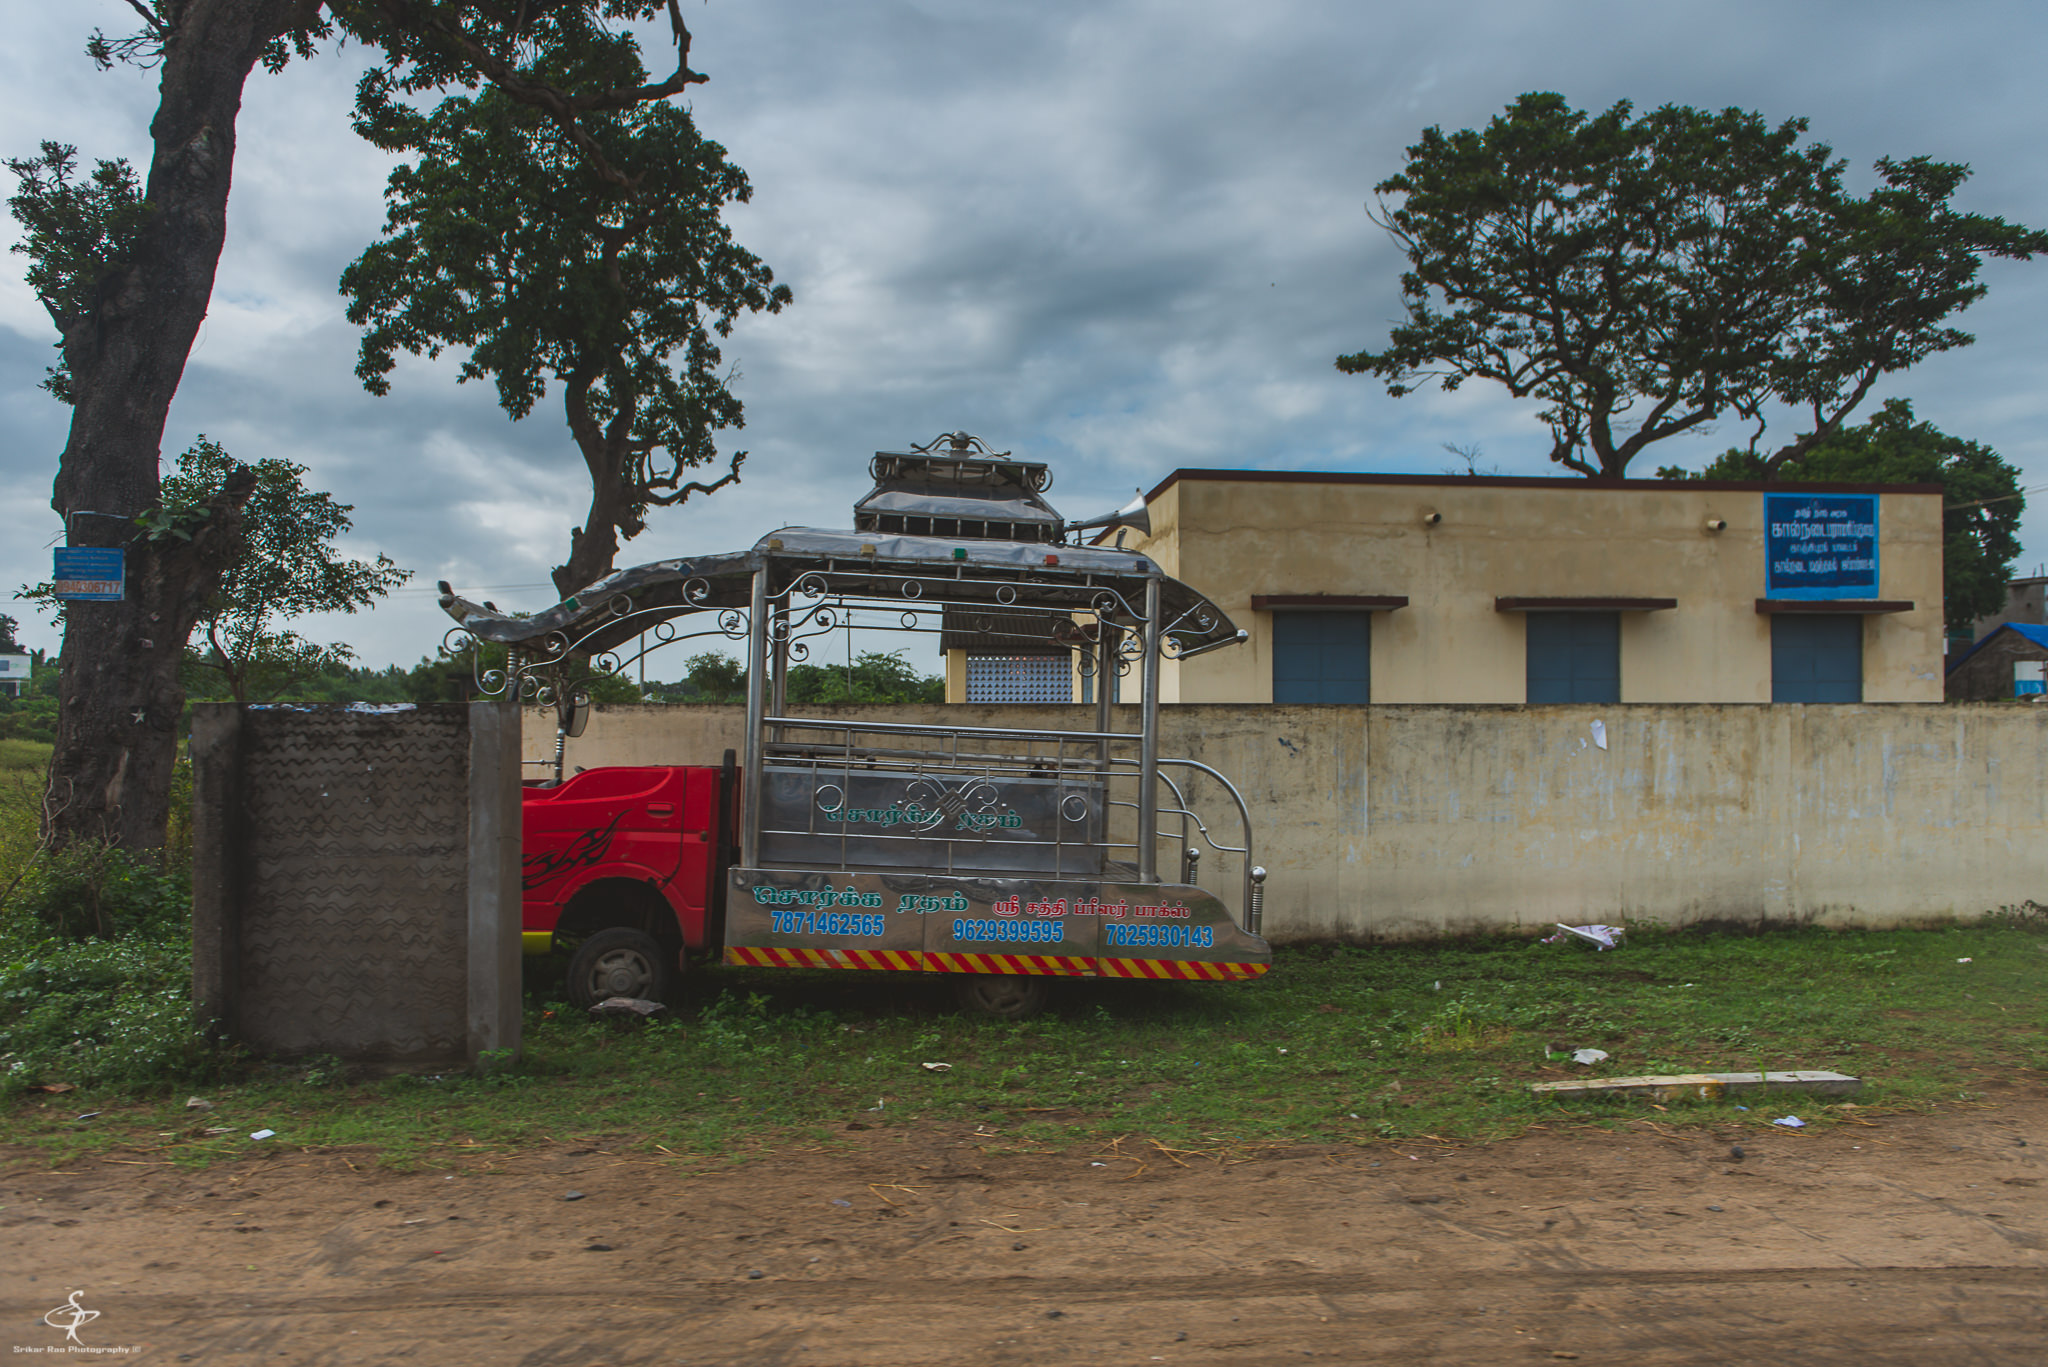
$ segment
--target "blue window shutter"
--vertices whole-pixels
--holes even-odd
[[[1273,700],[1277,703],[1367,703],[1370,699],[1370,612],[1329,611],[1274,612],[1273,616]]]
[[[1772,701],[1777,702],[1821,703],[1860,703],[1863,699],[1863,619],[1856,614],[1773,614],[1772,619]]]
[[[1525,614],[1527,635],[1526,700],[1530,703],[1619,703],[1619,614],[1614,612],[1546,612]]]

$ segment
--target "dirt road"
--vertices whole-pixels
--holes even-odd
[[[199,1173],[99,1159],[54,1172],[14,1164],[0,1186],[0,1337],[19,1349],[62,1351],[72,1322],[80,1348],[134,1348],[133,1360],[214,1364],[802,1364],[807,1367],[1006,1363],[1508,1363],[2039,1364],[2048,1356],[2048,1103],[2039,1097],[1932,1117],[1886,1117],[1821,1133],[1545,1131],[1485,1146],[1407,1145],[1202,1158],[1129,1141],[1099,1154],[995,1154],[1002,1137],[888,1128],[848,1134],[849,1148],[780,1154],[712,1171],[593,1142],[455,1162],[407,1176],[376,1171],[355,1154],[284,1152]]]

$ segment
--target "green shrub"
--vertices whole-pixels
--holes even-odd
[[[50,939],[0,967],[0,1096],[11,1097],[33,1086],[53,1083],[140,1088],[214,1077],[225,1057],[194,1027],[190,996],[191,964],[189,943],[181,937],[151,940],[134,937],[78,943]]]
[[[174,863],[165,872],[110,845],[79,844],[61,852],[44,853],[23,875],[13,898],[16,924],[26,921],[48,933],[71,940],[136,936],[153,941],[184,936],[189,919],[190,901],[188,874]]]

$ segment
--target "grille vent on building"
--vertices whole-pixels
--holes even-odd
[[[1069,703],[1073,696],[1072,669],[1069,657],[1063,652],[1058,655],[966,655],[966,702],[971,703]]]

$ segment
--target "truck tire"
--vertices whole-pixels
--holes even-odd
[[[1045,1009],[1051,994],[1050,982],[1046,977],[1031,975],[975,974],[962,977],[955,982],[955,994],[961,1008],[971,1013],[1006,1020],[1021,1020],[1037,1015]]]
[[[571,957],[567,972],[567,992],[571,1004],[584,1009],[610,997],[617,996],[663,1000],[671,985],[673,969],[671,959],[651,936],[632,929],[614,927],[597,931],[584,940]]]

